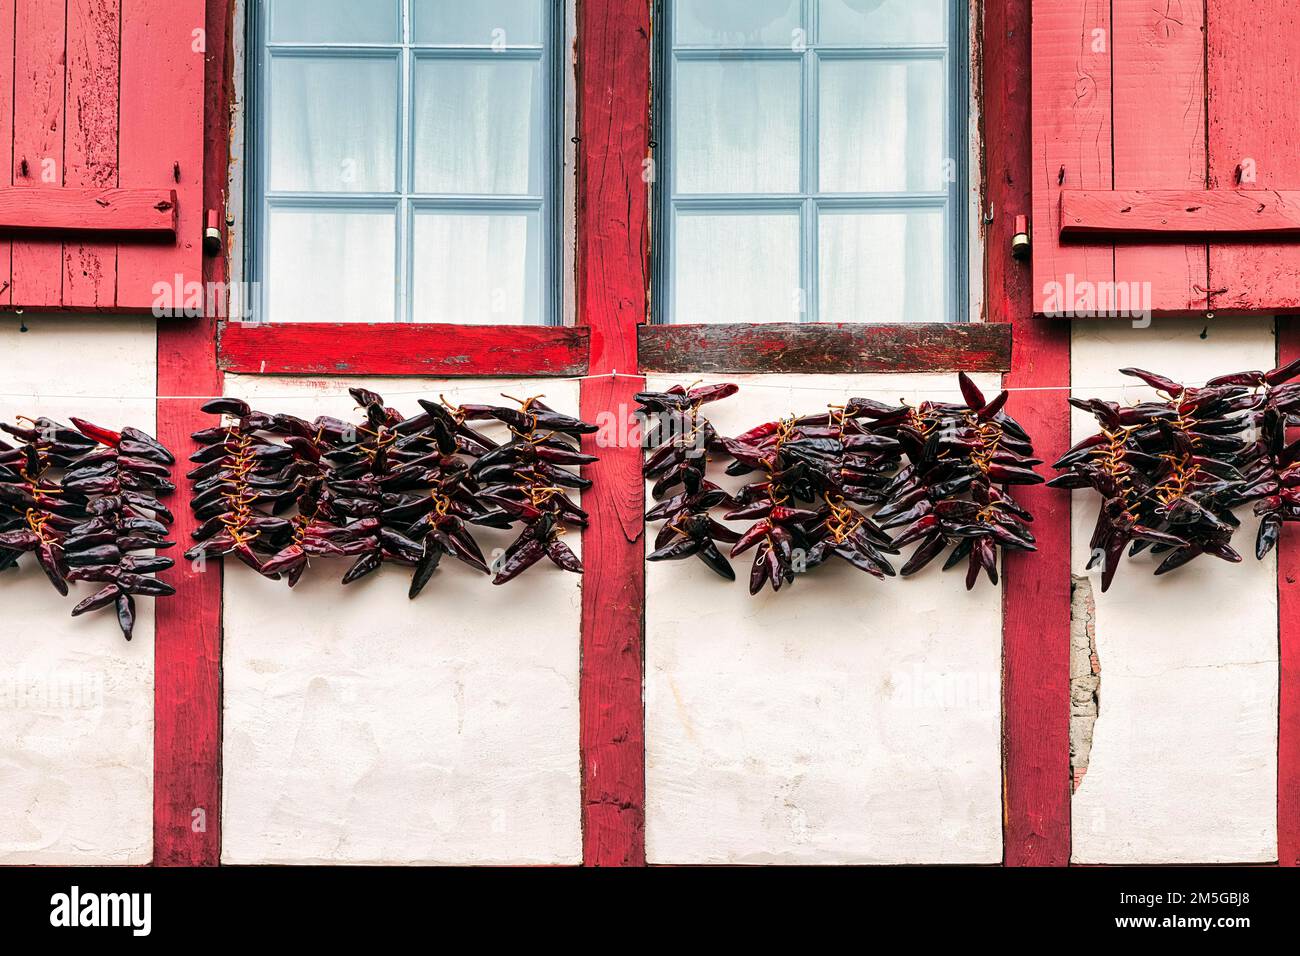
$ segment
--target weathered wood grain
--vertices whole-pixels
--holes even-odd
[[[1203,0],[1169,0],[1163,4],[1142,0],[1112,0],[1112,23],[1114,186],[1116,190],[1145,189],[1204,190],[1206,185],[1204,17]],[[1139,309],[1169,313],[1204,311],[1208,303],[1207,243],[1203,240],[1182,245],[1117,245],[1114,251],[1114,281],[1139,289]],[[1062,206],[1061,229],[1075,225]],[[1190,201],[1180,208],[1186,210],[1199,204]]]
[[[568,376],[581,375],[587,372],[590,331],[585,328],[388,323],[383,324],[313,323],[249,324],[232,322],[222,327],[220,365],[225,372],[253,374],[414,375],[465,377],[507,375]]]
[[[1230,189],[1203,191],[1142,189],[1110,191],[1064,191],[1061,198],[1061,233],[1063,237],[1102,236],[1113,239],[1173,239],[1186,234],[1212,236],[1218,240],[1235,237],[1257,243],[1271,236],[1300,238],[1300,191],[1250,191]]]
[[[215,866],[220,862],[222,817],[221,730],[222,562],[209,562],[201,571],[182,560],[164,576],[178,591],[171,599],[157,602],[155,664],[154,866]],[[207,53],[204,59],[202,93],[209,125],[204,147],[203,198],[218,209],[226,187],[229,158],[229,106],[233,92],[230,26],[234,0],[212,0],[206,10]],[[159,321],[158,325],[158,395],[165,396],[222,395],[222,375],[216,364],[216,317]],[[161,398],[158,403],[158,436],[183,462],[194,447],[190,434],[212,423],[199,409],[202,401]],[[185,543],[196,524],[189,508],[177,508],[173,539]],[[229,262],[222,256],[208,258],[203,278],[213,282],[226,282]]]
[[[67,0],[67,123],[64,185],[108,190],[118,185],[118,119],[120,76],[120,0]],[[63,248],[63,306],[73,308],[96,309],[115,306],[117,278],[116,243],[109,241],[65,241]],[[168,227],[159,236],[175,241],[175,198],[134,196],[94,196],[89,209],[83,200],[67,211],[82,218],[86,230],[115,231],[114,226],[98,226],[105,221],[100,211],[127,219],[129,214],[147,218],[151,212],[159,226]],[[167,211],[156,208],[162,201],[170,203]],[[117,227],[132,231],[125,223]],[[60,205],[49,198],[50,206]],[[142,200],[136,209],[135,199]]]
[[[1300,121],[1300,98],[1293,83],[1300,67],[1300,7],[1292,3],[1244,4],[1231,0],[1209,0],[1207,24],[1209,188],[1264,193],[1300,189],[1300,168],[1295,147]],[[1248,245],[1213,245],[1209,263],[1210,307],[1218,313],[1254,310],[1300,312],[1300,243],[1253,242]]]
[[[176,234],[176,194],[174,190],[126,189],[95,187],[66,187],[39,191],[17,187],[0,188],[0,231],[11,234],[106,235],[174,241]],[[82,289],[70,299],[66,293],[62,304],[68,307],[92,306],[100,302],[94,292],[101,283],[91,274],[82,274],[82,268],[91,266],[90,258],[82,259],[76,243],[68,243],[68,263],[76,262],[77,281]],[[109,275],[115,273],[116,248],[111,244],[96,242],[85,246],[85,257],[92,257],[101,275],[106,263],[114,266]]]
[[[1026,37],[1011,38],[1032,61],[1032,70],[1033,280],[1034,309],[1041,313],[1051,303],[1054,291],[1086,283],[1114,282],[1114,255],[1112,246],[1063,246],[1059,240],[1060,192],[1064,189],[1113,189],[1111,101],[1112,97],[1110,0],[1034,0],[1032,7],[1032,45],[1027,50]],[[1006,170],[987,161],[991,180],[1003,176]],[[994,215],[1007,215],[1019,207],[999,207]],[[1007,62],[1006,69],[1024,70],[1024,63]],[[985,107],[1001,109],[986,93]],[[985,42],[992,37],[985,23]],[[989,51],[986,47],[986,75]]]
[[[1035,514],[1036,554],[1005,554],[1003,564],[1004,863],[1009,866],[1066,866],[1071,850],[1069,763],[1070,498],[1038,486],[1017,489],[1016,497]],[[1058,389],[1070,385],[1070,326],[1033,318],[1039,268],[1064,265],[1052,255],[1032,270],[1009,255],[1015,211],[1027,208],[1043,180],[1040,165],[1051,145],[1029,139],[1030,0],[1010,0],[985,6],[983,57],[983,113],[988,170],[982,203],[995,214],[986,232],[986,297],[989,322],[1014,329],[1011,372],[1003,379],[1008,389]],[[1051,462],[1069,447],[1069,414],[1060,391],[1018,391],[1011,395],[1007,410],[1033,435],[1038,456]],[[1033,2],[1035,38],[1041,25],[1050,38],[1068,22],[1039,24],[1037,18],[1042,2]],[[1060,3],[1080,17],[1080,5]],[[1095,164],[1090,174],[1101,176]]]
[[[119,185],[125,188],[169,188],[177,191],[177,240],[165,245],[119,244],[116,304],[121,309],[156,311],[180,296],[160,289],[171,290],[202,282],[202,259],[204,147],[204,51],[210,39],[205,32],[205,0],[120,0],[122,13],[119,148]]]
[[[581,498],[592,519],[583,534],[582,672],[580,690],[584,863],[589,866],[639,866],[645,863],[644,816],[645,795],[643,686],[644,498],[639,438],[627,428],[643,378],[613,377],[584,381],[580,401],[583,418],[612,426],[613,441],[584,440],[584,450],[600,455],[600,463],[585,469],[595,486]],[[591,329],[591,374],[637,371],[637,326],[646,320],[648,301],[648,184],[641,174],[650,151],[650,4],[643,0],[591,0],[578,7],[578,129],[577,292],[580,324]]]
[[[639,329],[639,354],[641,370],[668,373],[733,373],[756,372],[819,373],[982,371],[1007,371],[1012,367],[1011,330],[1009,326],[978,323],[887,324],[783,324],[647,325]]]
[[[43,192],[59,189],[64,184],[66,13],[64,1],[19,2],[16,9],[13,107],[14,111],[13,163],[12,186]],[[13,305],[31,308],[59,308],[62,304],[62,241],[56,238],[14,241],[12,259]]]

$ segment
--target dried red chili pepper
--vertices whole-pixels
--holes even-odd
[[[0,571],[14,564],[21,553],[31,551],[54,587],[67,596],[71,580],[100,583],[103,587],[72,609],[73,616],[113,605],[124,636],[130,641],[135,625],[135,596],[159,597],[175,593],[171,587],[149,575],[173,566],[169,558],[138,553],[173,547],[165,537],[173,516],[157,498],[173,491],[169,467],[175,460],[153,437],[130,427],[117,433],[74,417],[75,430],[43,417],[18,426],[0,426],[22,441],[21,448],[0,442]]]
[[[1293,470],[1300,447],[1286,445],[1285,428],[1300,409],[1300,385],[1289,382],[1300,373],[1300,361],[1268,372],[1242,372],[1216,377],[1200,388],[1183,386],[1166,377],[1139,369],[1120,370],[1145,382],[1160,393],[1159,399],[1125,407],[1108,401],[1071,399],[1071,404],[1094,414],[1103,429],[1077,444],[1054,465],[1062,473],[1050,485],[1070,489],[1093,487],[1103,499],[1091,541],[1090,569],[1101,563],[1103,592],[1110,586],[1126,546],[1132,556],[1146,550],[1163,557],[1154,573],[1165,574],[1205,553],[1233,563],[1242,559],[1230,542],[1240,522],[1232,509],[1252,501],[1262,519],[1256,543],[1256,556],[1262,558],[1276,543],[1284,520],[1300,520],[1300,510],[1292,511],[1290,485],[1300,484],[1300,473]],[[1248,441],[1242,434],[1254,431],[1254,440]]]

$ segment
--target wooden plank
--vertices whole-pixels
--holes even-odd
[[[1011,328],[981,323],[889,324],[824,324],[774,323],[722,325],[646,325],[639,329],[639,358],[641,371],[668,373],[778,373],[937,372],[941,371],[1000,372],[1011,369]]]
[[[65,78],[65,30],[66,12],[64,0],[26,0],[17,5],[15,32],[13,186],[44,191],[62,187],[64,180]],[[12,305],[29,308],[59,308],[62,304],[62,242],[56,239],[14,241],[12,258],[13,286]]]
[[[1070,857],[1069,721],[1070,535],[1070,497],[1037,486],[1017,488],[1016,497],[1035,514],[1036,554],[1006,554],[1003,563],[1003,679],[1004,863],[1009,866],[1066,866]],[[1040,167],[1046,144],[1029,136],[1030,0],[1011,0],[984,6],[983,107],[987,168],[998,172],[985,178],[983,208],[993,211],[993,222],[986,227],[986,298],[989,322],[1010,324],[1014,331],[1011,372],[1004,379],[1008,389],[1062,389],[1070,384],[1070,330],[1068,324],[1044,322],[1033,317],[1038,276],[1010,256],[1015,211],[1027,208],[1042,184]],[[1013,391],[1007,409],[1033,435],[1038,456],[1050,462],[1069,447],[1069,410],[1060,391]],[[1043,25],[1048,38],[1066,27],[1053,21]],[[1036,41],[1042,2],[1033,2]]]
[[[122,189],[93,187],[70,187],[36,191],[18,187],[0,188],[0,231],[21,234],[122,234],[137,238],[174,240],[176,235],[176,194],[174,190]],[[115,272],[116,246],[95,242],[87,247],[86,257],[107,258]],[[81,274],[80,268],[89,262],[78,255],[67,260],[76,260],[82,296],[100,284]],[[92,304],[65,298],[64,304],[70,306]],[[76,251],[76,244],[70,244],[70,253]]]
[[[1296,130],[1300,128],[1300,97],[1296,97],[1293,82],[1296,50],[1300,48],[1300,6],[1291,3],[1245,4],[1231,0],[1208,0],[1207,52],[1208,66],[1209,185],[1213,189],[1238,189],[1246,191],[1300,190],[1300,163],[1296,162],[1295,146]],[[1300,245],[1261,242],[1248,245],[1212,245],[1209,264],[1210,308],[1230,312],[1252,309],[1290,312],[1300,310]]]
[[[1122,237],[1136,239],[1169,239],[1188,234],[1213,236],[1217,239],[1236,238],[1258,241],[1270,236],[1300,238],[1300,191],[1250,191],[1230,189],[1200,191],[1143,189],[1111,191],[1066,191],[1061,194],[1061,233],[1063,237],[1088,236]],[[1188,246],[1191,250],[1204,249],[1199,246]]]
[[[201,572],[185,561],[164,576],[177,588],[177,595],[156,604],[154,866],[216,866],[221,860],[221,666],[222,562],[208,562]],[[208,6],[206,27],[208,42],[204,75],[204,102],[210,131],[205,141],[204,200],[220,209],[229,170],[229,107],[233,92],[230,24],[234,0],[213,0]],[[222,376],[216,362],[217,317],[169,320],[158,324],[158,395],[222,395]],[[158,404],[158,435],[182,462],[194,448],[189,434],[212,423],[200,409],[201,401],[161,398]],[[228,260],[222,256],[206,259],[205,280],[224,284],[228,275]],[[188,508],[178,508],[173,539],[186,542],[196,524]]]
[[[1153,3],[1148,0],[1112,0],[1114,189],[1139,189],[1205,190],[1206,181],[1204,15],[1202,3]],[[1115,247],[1115,282],[1139,290],[1137,311],[1157,311],[1177,314],[1207,309],[1208,301],[1207,243],[1203,241],[1177,245]],[[1183,215],[1196,216],[1185,211],[1201,204],[1190,201],[1182,206]],[[1062,207],[1062,229],[1070,224]]]
[[[220,365],[225,372],[252,374],[413,375],[461,377],[506,375],[575,376],[587,373],[590,331],[584,328],[432,324],[289,323],[277,324],[250,324],[231,322],[221,332]]]
[[[584,440],[585,449],[601,458],[585,471],[595,484],[581,499],[592,518],[582,537],[584,567],[580,707],[584,863],[589,866],[636,866],[645,864],[644,817],[645,792],[643,683],[644,551],[644,494],[639,437],[626,427],[636,406],[632,396],[644,386],[644,378],[612,377],[582,382],[580,406],[584,418],[597,422],[615,412],[617,439],[597,444],[593,436]],[[648,305],[648,185],[641,174],[650,151],[650,4],[643,0],[609,0],[578,5],[579,142],[577,196],[577,292],[580,323],[592,329],[590,373],[628,373],[637,370],[637,326],[645,321]]]
[[[120,0],[67,0],[67,119],[65,183],[67,187],[94,187],[100,190],[117,187],[120,11]],[[65,241],[63,249],[63,306],[93,309],[116,304],[116,244],[104,241],[87,242]],[[88,207],[83,200],[67,210],[77,216],[86,229],[95,229],[103,220],[97,209],[119,215],[130,213],[141,217],[171,219],[169,237],[174,241],[174,198],[156,197],[151,204],[146,197],[101,196]],[[153,206],[166,200],[171,208],[170,218]],[[142,208],[134,208],[138,198]]]
[[[15,0],[0,0],[0,143],[9,145],[12,151],[14,127],[14,62],[16,15]],[[12,301],[12,241],[0,237],[0,307],[8,307]],[[12,170],[9,178],[0,177],[0,185],[12,185],[13,175]]]
[[[181,305],[174,300],[184,294],[185,285],[202,281],[205,3],[201,0],[120,0],[122,12],[121,63],[121,110],[119,130],[119,183],[126,188],[169,188],[177,190],[177,242],[166,245],[119,244],[117,300],[118,308],[156,312]],[[181,293],[168,299],[168,291],[180,287]]]
[[[1040,313],[1053,305],[1053,293],[1081,288],[1081,284],[1114,282],[1114,250],[1107,246],[1063,246],[1059,240],[1060,191],[1065,188],[1113,189],[1111,110],[1110,0],[1032,0],[1032,51],[1019,41],[1022,51],[1032,56],[1033,240],[1034,310]],[[1015,210],[999,206],[994,215],[1007,215]],[[992,105],[986,91],[985,106]],[[985,39],[991,36],[986,24]]]
[[[1278,562],[1279,700],[1278,722],[1277,835],[1279,866],[1300,867],[1300,528],[1289,523],[1284,525],[1277,552]],[[1278,318],[1277,323],[1277,361],[1279,366],[1300,359],[1300,322],[1293,318]],[[1294,441],[1298,436],[1294,432],[1287,437]]]

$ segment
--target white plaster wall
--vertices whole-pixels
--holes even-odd
[[[1072,573],[1090,577],[1096,601],[1096,646],[1100,669],[1099,709],[1088,771],[1072,802],[1073,860],[1083,863],[1255,862],[1276,860],[1277,644],[1276,563],[1273,554],[1260,563],[1253,555],[1257,522],[1246,508],[1237,512],[1244,521],[1233,542],[1245,560],[1236,566],[1205,556],[1166,576],[1152,577],[1156,562],[1148,555],[1125,559],[1108,593],[1100,593],[1100,571],[1084,572],[1099,498],[1086,492],[1074,492]],[[1137,366],[1194,384],[1230,371],[1272,368],[1275,350],[1272,319],[1229,319],[1217,321],[1160,321],[1143,330],[1118,320],[1076,321],[1072,327],[1072,384],[1076,395],[1134,402],[1155,395],[1138,381],[1118,374],[1117,367]],[[1075,410],[1071,429],[1076,442],[1097,430],[1091,415]]]
[[[581,579],[544,562],[503,588],[453,560],[446,560],[419,599],[408,601],[409,569],[387,568],[345,588],[338,583],[349,563],[345,560],[315,563],[293,591],[232,562],[225,573],[223,860],[228,863],[412,863],[561,864],[581,861],[578,695]],[[369,387],[384,395],[389,405],[416,413],[416,396],[491,404],[503,391],[518,397],[545,392],[547,404],[576,415],[579,394],[575,383],[466,383],[427,379],[335,380],[227,377],[227,390],[268,411],[356,418],[347,386]],[[509,544],[512,534],[475,530],[486,551]],[[579,534],[565,540],[579,551]]]
[[[96,586],[75,583],[68,598],[60,597],[30,557],[20,562],[20,570],[0,574],[0,837],[0,864],[147,864],[152,857],[154,653],[153,602],[141,601],[133,642],[124,642],[111,610],[71,619],[72,606]],[[153,433],[156,419],[156,340],[154,320],[89,316],[26,316],[26,333],[17,317],[0,318],[0,420],[12,423],[17,415],[52,417],[64,421],[72,414],[111,428],[132,425]]]
[[[793,589],[750,597],[747,586],[750,554],[735,560],[739,581],[729,584],[695,560],[648,564],[646,589],[647,854],[654,863],[992,863],[1001,860],[1000,727],[1001,591],[984,581],[971,593],[964,591],[964,567],[944,573],[935,564],[913,579],[876,580],[839,561],[795,582]],[[743,386],[738,396],[707,407],[721,433],[732,434],[795,411],[811,413],[855,394],[885,400],[959,399],[954,375],[874,376],[727,376]],[[998,376],[978,376],[980,386],[995,394]],[[674,380],[651,379],[648,387],[664,389]]]

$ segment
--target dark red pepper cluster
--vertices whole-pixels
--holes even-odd
[[[1126,546],[1131,557],[1147,550],[1163,556],[1154,574],[1166,574],[1205,553],[1234,564],[1242,559],[1230,542],[1240,522],[1233,509],[1253,501],[1255,513],[1263,518],[1256,541],[1256,557],[1263,558],[1276,544],[1284,521],[1300,521],[1300,443],[1286,445],[1285,427],[1300,421],[1300,384],[1291,382],[1300,372],[1300,361],[1268,372],[1252,371],[1219,376],[1202,387],[1186,387],[1166,377],[1133,367],[1121,371],[1155,388],[1162,397],[1130,406],[1097,399],[1069,399],[1073,406],[1093,413],[1102,430],[1078,443],[1054,465],[1062,474],[1049,483],[1055,488],[1094,488],[1103,500],[1091,540],[1092,555],[1088,568],[1102,566],[1102,591],[1109,589]]]
[[[361,388],[349,390],[366,418],[357,424],[321,415],[312,422],[290,415],[261,413],[232,397],[209,402],[203,410],[224,416],[222,424],[193,435],[203,447],[195,456],[193,510],[203,524],[194,534],[199,543],[186,554],[192,560],[232,554],[262,575],[295,585],[313,557],[353,557],[342,583],[358,581],[388,562],[415,568],[408,596],[417,597],[447,554],[504,584],[546,556],[561,569],[581,573],[581,563],[561,538],[567,525],[584,526],[587,515],[570,500],[566,488],[590,488],[590,482],[567,469],[597,460],[578,451],[578,436],[596,431],[595,427],[552,410],[535,397],[518,402],[519,408],[484,405],[449,405],[420,400],[422,413],[409,418],[384,404],[382,396]],[[506,529],[522,524],[522,531],[492,568],[471,532],[472,525]],[[510,440],[499,444],[468,423],[501,422],[510,429]]]
[[[959,377],[965,404],[937,403],[892,406],[857,397],[820,414],[765,423],[734,438],[722,437],[701,413],[701,406],[737,393],[733,383],[637,395],[645,420],[645,476],[655,482],[650,493],[657,502],[646,518],[665,521],[648,561],[673,560],[696,556],[725,578],[736,577],[718,543],[731,544],[731,558],[754,548],[750,592],[792,584],[797,574],[838,558],[877,578],[897,575],[888,558],[909,543],[921,543],[900,572],[914,574],[951,548],[945,568],[968,560],[967,588],[973,587],[982,569],[996,583],[998,549],[1034,550],[1034,538],[1025,526],[1033,519],[1005,490],[1006,485],[1040,483],[1029,437],[1003,410],[1007,392],[988,402],[968,377]],[[733,494],[704,477],[712,458],[731,458],[725,474],[758,478]],[[711,518],[712,509],[726,507],[725,520],[754,522],[741,534]],[[887,532],[902,528],[896,539]]]
[[[126,640],[131,640],[136,617],[135,596],[159,597],[174,594],[173,587],[151,576],[174,565],[170,558],[142,553],[168,549],[175,543],[164,539],[174,517],[158,499],[174,490],[169,467],[175,462],[171,453],[147,433],[128,427],[118,433],[72,417],[72,428],[47,418],[23,419],[19,425],[0,424],[0,429],[18,441],[17,446],[0,439],[0,572],[15,566],[23,553],[31,552],[54,587],[66,597],[71,581],[89,581],[102,587],[73,608],[72,616],[112,606]]]

